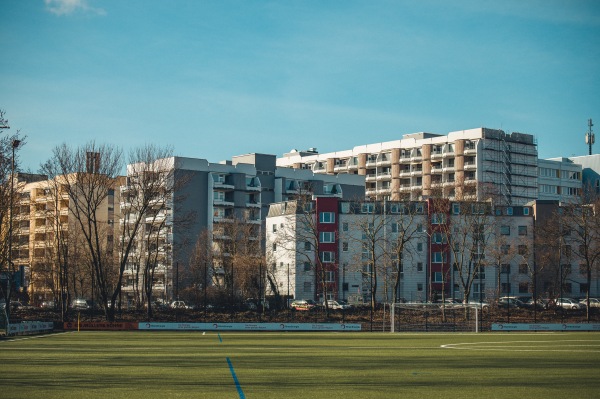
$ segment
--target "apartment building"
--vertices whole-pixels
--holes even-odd
[[[280,294],[298,299],[347,299],[353,296],[369,302],[372,287],[376,287],[376,301],[389,302],[395,297],[410,301],[427,301],[443,295],[462,299],[466,288],[470,290],[469,298],[475,300],[496,298],[503,295],[517,295],[532,296],[533,244],[533,212],[530,206],[492,206],[490,202],[426,201],[345,201],[338,198],[316,196],[309,205],[294,201],[272,204],[266,222],[267,247],[270,251],[270,269]],[[401,275],[397,285],[396,275]],[[468,288],[460,281],[467,281]]]
[[[582,190],[582,166],[567,158],[555,158],[546,160],[538,159],[538,177],[539,191],[538,200],[557,200],[563,202],[575,202],[579,201]]]
[[[62,176],[50,181],[46,175],[15,174],[16,186],[12,219],[13,224],[12,233],[14,237],[11,250],[12,261],[18,270],[21,281],[17,289],[28,294],[31,303],[38,304],[43,301],[57,298],[59,287],[58,242],[63,239],[63,245],[70,245],[69,252],[71,266],[69,278],[69,294],[73,296],[91,297],[91,270],[81,252],[81,243],[76,242],[80,228],[73,211],[71,201],[65,185],[66,179],[76,180],[75,175]],[[101,239],[107,251],[111,251],[115,235],[115,218],[119,213],[119,195],[118,190],[111,189],[99,208],[96,216],[100,225],[105,226]]]
[[[600,196],[600,154],[589,155],[573,157],[567,158],[575,164],[581,165],[582,171],[582,188],[586,190],[590,188],[593,193]]]
[[[139,292],[144,282],[138,280],[143,274],[139,270],[149,252],[147,246],[142,241],[152,233],[157,237],[151,253],[160,253],[153,268],[153,298],[173,299],[186,285],[186,277],[191,255],[197,240],[203,232],[208,232],[211,242],[206,244],[215,251],[223,250],[232,238],[227,233],[227,227],[237,220],[250,227],[247,231],[250,239],[259,240],[264,251],[264,222],[270,203],[317,194],[335,195],[344,198],[364,198],[364,176],[335,176],[316,174],[307,170],[294,170],[276,167],[275,156],[266,154],[246,154],[218,163],[211,163],[204,159],[173,157],[166,161],[173,170],[173,182],[184,182],[175,185],[175,189],[168,198],[154,204],[162,210],[149,215],[137,239],[134,254],[125,272],[126,280],[122,290],[131,301]],[[127,210],[136,211],[124,202],[122,220],[128,220]],[[126,183],[121,189],[124,199],[131,188]],[[131,182],[136,177],[128,173],[127,181]],[[161,222],[161,228],[157,229],[156,222]],[[216,280],[220,276],[211,276]]]
[[[537,143],[532,135],[520,133],[506,133],[501,130],[478,128],[453,132],[443,135],[428,133],[407,134],[400,140],[357,146],[350,150],[319,154],[314,148],[306,151],[292,151],[277,159],[277,165],[297,169],[307,169],[316,173],[335,174],[356,174],[365,176],[366,194],[368,198],[376,200],[417,200],[433,196],[462,200],[469,199],[483,200],[493,197],[495,201],[509,205],[522,205],[537,198]]]

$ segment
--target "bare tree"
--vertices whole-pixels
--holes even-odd
[[[0,226],[2,226],[0,232],[0,297],[5,301],[7,317],[10,317],[10,302],[15,290],[18,271],[13,260],[13,220],[15,200],[19,186],[15,173],[18,169],[19,161],[18,156],[18,152],[25,144],[26,136],[21,135],[19,130],[14,133],[0,136]],[[10,130],[9,123],[5,116],[5,111],[0,109],[0,132]]]
[[[393,303],[398,302],[400,291],[400,285],[404,269],[408,262],[416,252],[413,244],[416,238],[423,234],[423,205],[415,202],[405,201],[397,203],[388,203],[388,209],[392,215],[398,213],[397,217],[390,218],[389,227],[389,231],[391,231],[391,246],[389,249],[394,278]]]
[[[122,277],[125,270],[132,274],[134,293],[138,299],[141,294],[147,306],[147,319],[153,318],[153,293],[157,274],[161,274],[163,284],[166,284],[168,243],[166,239],[168,229],[173,225],[173,205],[175,193],[185,185],[185,179],[176,180],[174,175],[175,167],[173,163],[172,148],[168,147],[163,148],[152,145],[146,145],[131,150],[127,170],[127,179],[122,193],[124,208],[120,210],[123,216],[121,221],[118,247],[120,275],[118,286],[122,286]]]
[[[589,304],[591,282],[593,273],[600,264],[600,198],[593,189],[587,188],[584,194],[582,203],[570,203],[562,205],[562,218],[566,227],[570,233],[566,239],[565,245],[569,245],[574,248],[573,252],[574,258],[579,260],[580,272],[585,275],[586,283],[587,321],[590,321],[590,302]]]
[[[459,277],[457,279],[463,291],[463,302],[468,303],[473,284],[477,281],[479,274],[484,272],[485,262],[485,254],[489,247],[495,228],[494,220],[491,214],[491,203],[470,201],[453,202],[450,210],[450,202],[441,199],[431,200],[430,217],[432,231],[438,232],[448,239],[450,245],[446,246],[450,254],[444,252],[432,254],[437,262],[443,263],[447,261],[447,256],[451,255],[452,266]],[[451,224],[449,219],[450,214],[452,219]],[[480,292],[483,287],[479,286]]]
[[[53,157],[42,166],[42,171],[52,179],[59,179],[62,188],[69,198],[69,212],[73,215],[77,229],[70,234],[80,234],[85,243],[93,277],[92,294],[97,289],[107,320],[114,320],[114,305],[121,288],[122,268],[119,269],[113,248],[114,232],[114,219],[109,201],[114,201],[114,194],[119,184],[118,173],[122,166],[120,149],[107,145],[99,145],[91,142],[74,150],[65,144],[53,148]]]
[[[315,204],[308,195],[300,195],[296,201],[289,201],[281,205],[280,212],[286,219],[282,226],[275,235],[273,244],[280,248],[295,260],[295,264],[305,264],[314,274],[317,287],[314,297],[321,296],[324,302],[326,319],[330,311],[327,300],[328,295],[333,289],[335,278],[335,260],[328,251],[324,251],[319,235],[320,231],[318,224],[326,220],[318,220],[321,216],[317,214]]]
[[[386,235],[387,223],[384,206],[383,202],[354,202],[350,205],[355,208],[351,212],[361,215],[356,218],[351,230],[356,234],[349,237],[356,245],[362,249],[354,263],[359,266],[363,279],[363,284],[370,286],[370,298],[371,308],[374,312],[377,303],[376,299],[377,295],[379,274],[385,273],[385,264],[390,262]]]

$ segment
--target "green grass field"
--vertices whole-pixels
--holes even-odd
[[[39,337],[21,337],[0,341],[0,398],[7,398],[203,398],[545,398],[600,398],[600,333],[413,334],[367,333],[253,333],[145,332],[71,332]]]

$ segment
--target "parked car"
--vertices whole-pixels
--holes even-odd
[[[90,308],[90,306],[87,300],[82,298],[77,298],[72,301],[71,305],[72,309],[77,310],[86,310]]]
[[[339,310],[343,310],[350,309],[352,306],[342,301],[328,300],[327,301],[326,300],[328,309]],[[323,306],[325,306],[325,302],[323,302]]]
[[[440,300],[440,308],[446,307],[444,308],[448,309],[463,307],[463,305],[462,300],[457,299],[453,298],[446,298],[442,303]]]
[[[551,306],[551,300],[546,298],[539,298],[535,300],[531,297],[525,304],[527,308],[533,309],[534,307],[541,310],[549,309]]]
[[[475,301],[469,301],[468,304],[471,307],[478,308],[476,309],[488,310],[490,306],[489,303],[485,302]]]
[[[590,308],[600,308],[600,299],[596,298],[589,298],[589,304]],[[587,306],[587,299],[583,299],[579,301],[583,304],[586,306]]]
[[[502,297],[498,299],[497,303],[499,307],[506,308],[524,308],[525,304],[521,301],[515,298],[511,297]]]
[[[252,310],[261,310],[262,306],[265,309],[269,309],[270,306],[268,301],[264,300],[265,299],[260,300],[255,298],[247,298],[244,304],[247,309]]]
[[[174,301],[170,304],[170,308],[173,309],[191,309],[184,301],[178,300],[179,301]]]
[[[300,311],[308,311],[314,309],[317,305],[315,301],[308,299],[310,300],[295,300],[290,304],[290,308]]]
[[[567,310],[581,310],[586,308],[587,307],[583,304],[578,302],[573,299],[569,298],[558,298],[556,301],[556,306]]]

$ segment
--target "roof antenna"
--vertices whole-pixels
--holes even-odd
[[[595,142],[595,137],[593,132],[592,131],[592,125],[593,127],[592,119],[588,119],[588,131],[585,136],[585,141],[587,145],[588,143],[589,149],[589,155],[592,155],[592,146]]]

